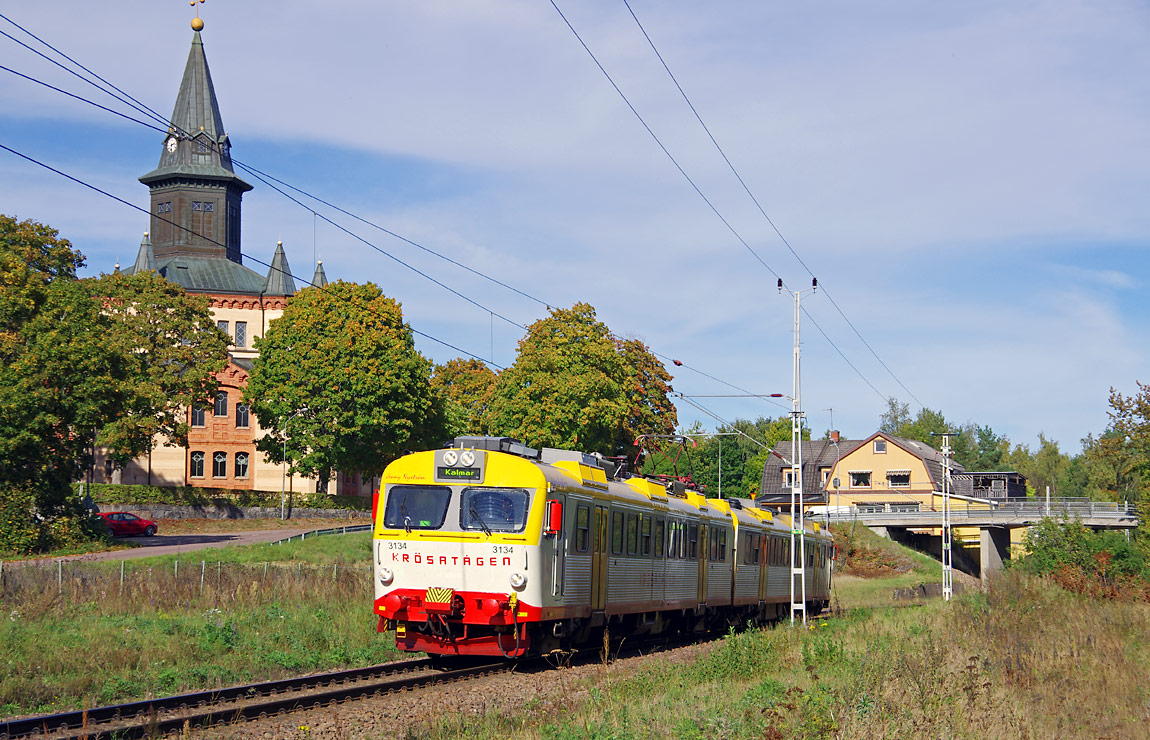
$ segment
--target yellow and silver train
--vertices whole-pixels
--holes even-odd
[[[460,437],[448,448],[406,455],[386,467],[375,508],[373,543],[375,606],[380,632],[394,628],[399,649],[437,654],[517,657],[597,643],[606,627],[613,636],[702,631],[751,622],[767,622],[790,614],[791,517],[741,505],[737,500],[711,499],[677,484],[665,485],[638,476],[615,480],[611,462],[579,452],[529,448],[509,438]],[[830,600],[832,543],[829,534],[808,526],[804,535],[807,614],[818,613]]]

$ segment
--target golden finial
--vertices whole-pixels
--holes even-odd
[[[196,8],[196,17],[191,22],[191,26],[194,31],[198,32],[202,30],[204,26],[203,20],[199,17],[199,11],[197,4],[202,4],[206,0],[189,0],[189,5]]]

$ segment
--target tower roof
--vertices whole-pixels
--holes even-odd
[[[132,274],[138,274],[148,270],[156,270],[156,261],[151,241],[147,232],[145,232],[142,240],[136,261],[132,270]]]
[[[281,242],[278,242],[268,274],[263,293],[272,296],[290,296],[295,294],[296,290],[294,280]]]
[[[215,91],[199,31],[195,31],[180,88],[172,115],[169,135],[165,140],[158,168],[139,178],[142,183],[149,184],[178,176],[228,181],[245,192],[253,188],[235,174],[230,156],[230,144],[224,128]]]
[[[328,281],[323,266],[322,260],[317,261],[316,269],[312,279],[311,284],[313,287],[322,288],[328,286]]]

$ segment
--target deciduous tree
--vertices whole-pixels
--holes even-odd
[[[451,436],[464,435],[481,435],[489,433],[488,409],[498,375],[481,361],[474,358],[456,358],[435,366],[431,381],[431,386],[445,398],[448,431]]]
[[[442,400],[430,387],[431,362],[415,350],[411,329],[403,320],[400,304],[384,295],[377,285],[336,282],[322,288],[306,288],[295,296],[281,316],[255,344],[259,352],[244,397],[262,427],[270,431],[256,442],[271,463],[282,463],[287,420],[287,459],[293,470],[326,483],[333,470],[356,471],[374,476],[405,450],[440,446],[446,436]]]

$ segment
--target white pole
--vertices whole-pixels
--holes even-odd
[[[1048,484],[1045,488],[1045,500],[1046,516],[1049,517],[1050,515],[1050,487]]]
[[[952,578],[952,539],[949,483],[949,456],[951,452],[948,433],[943,433],[943,482],[943,520],[942,543],[943,580],[942,587],[944,601],[949,602],[953,593]]]

